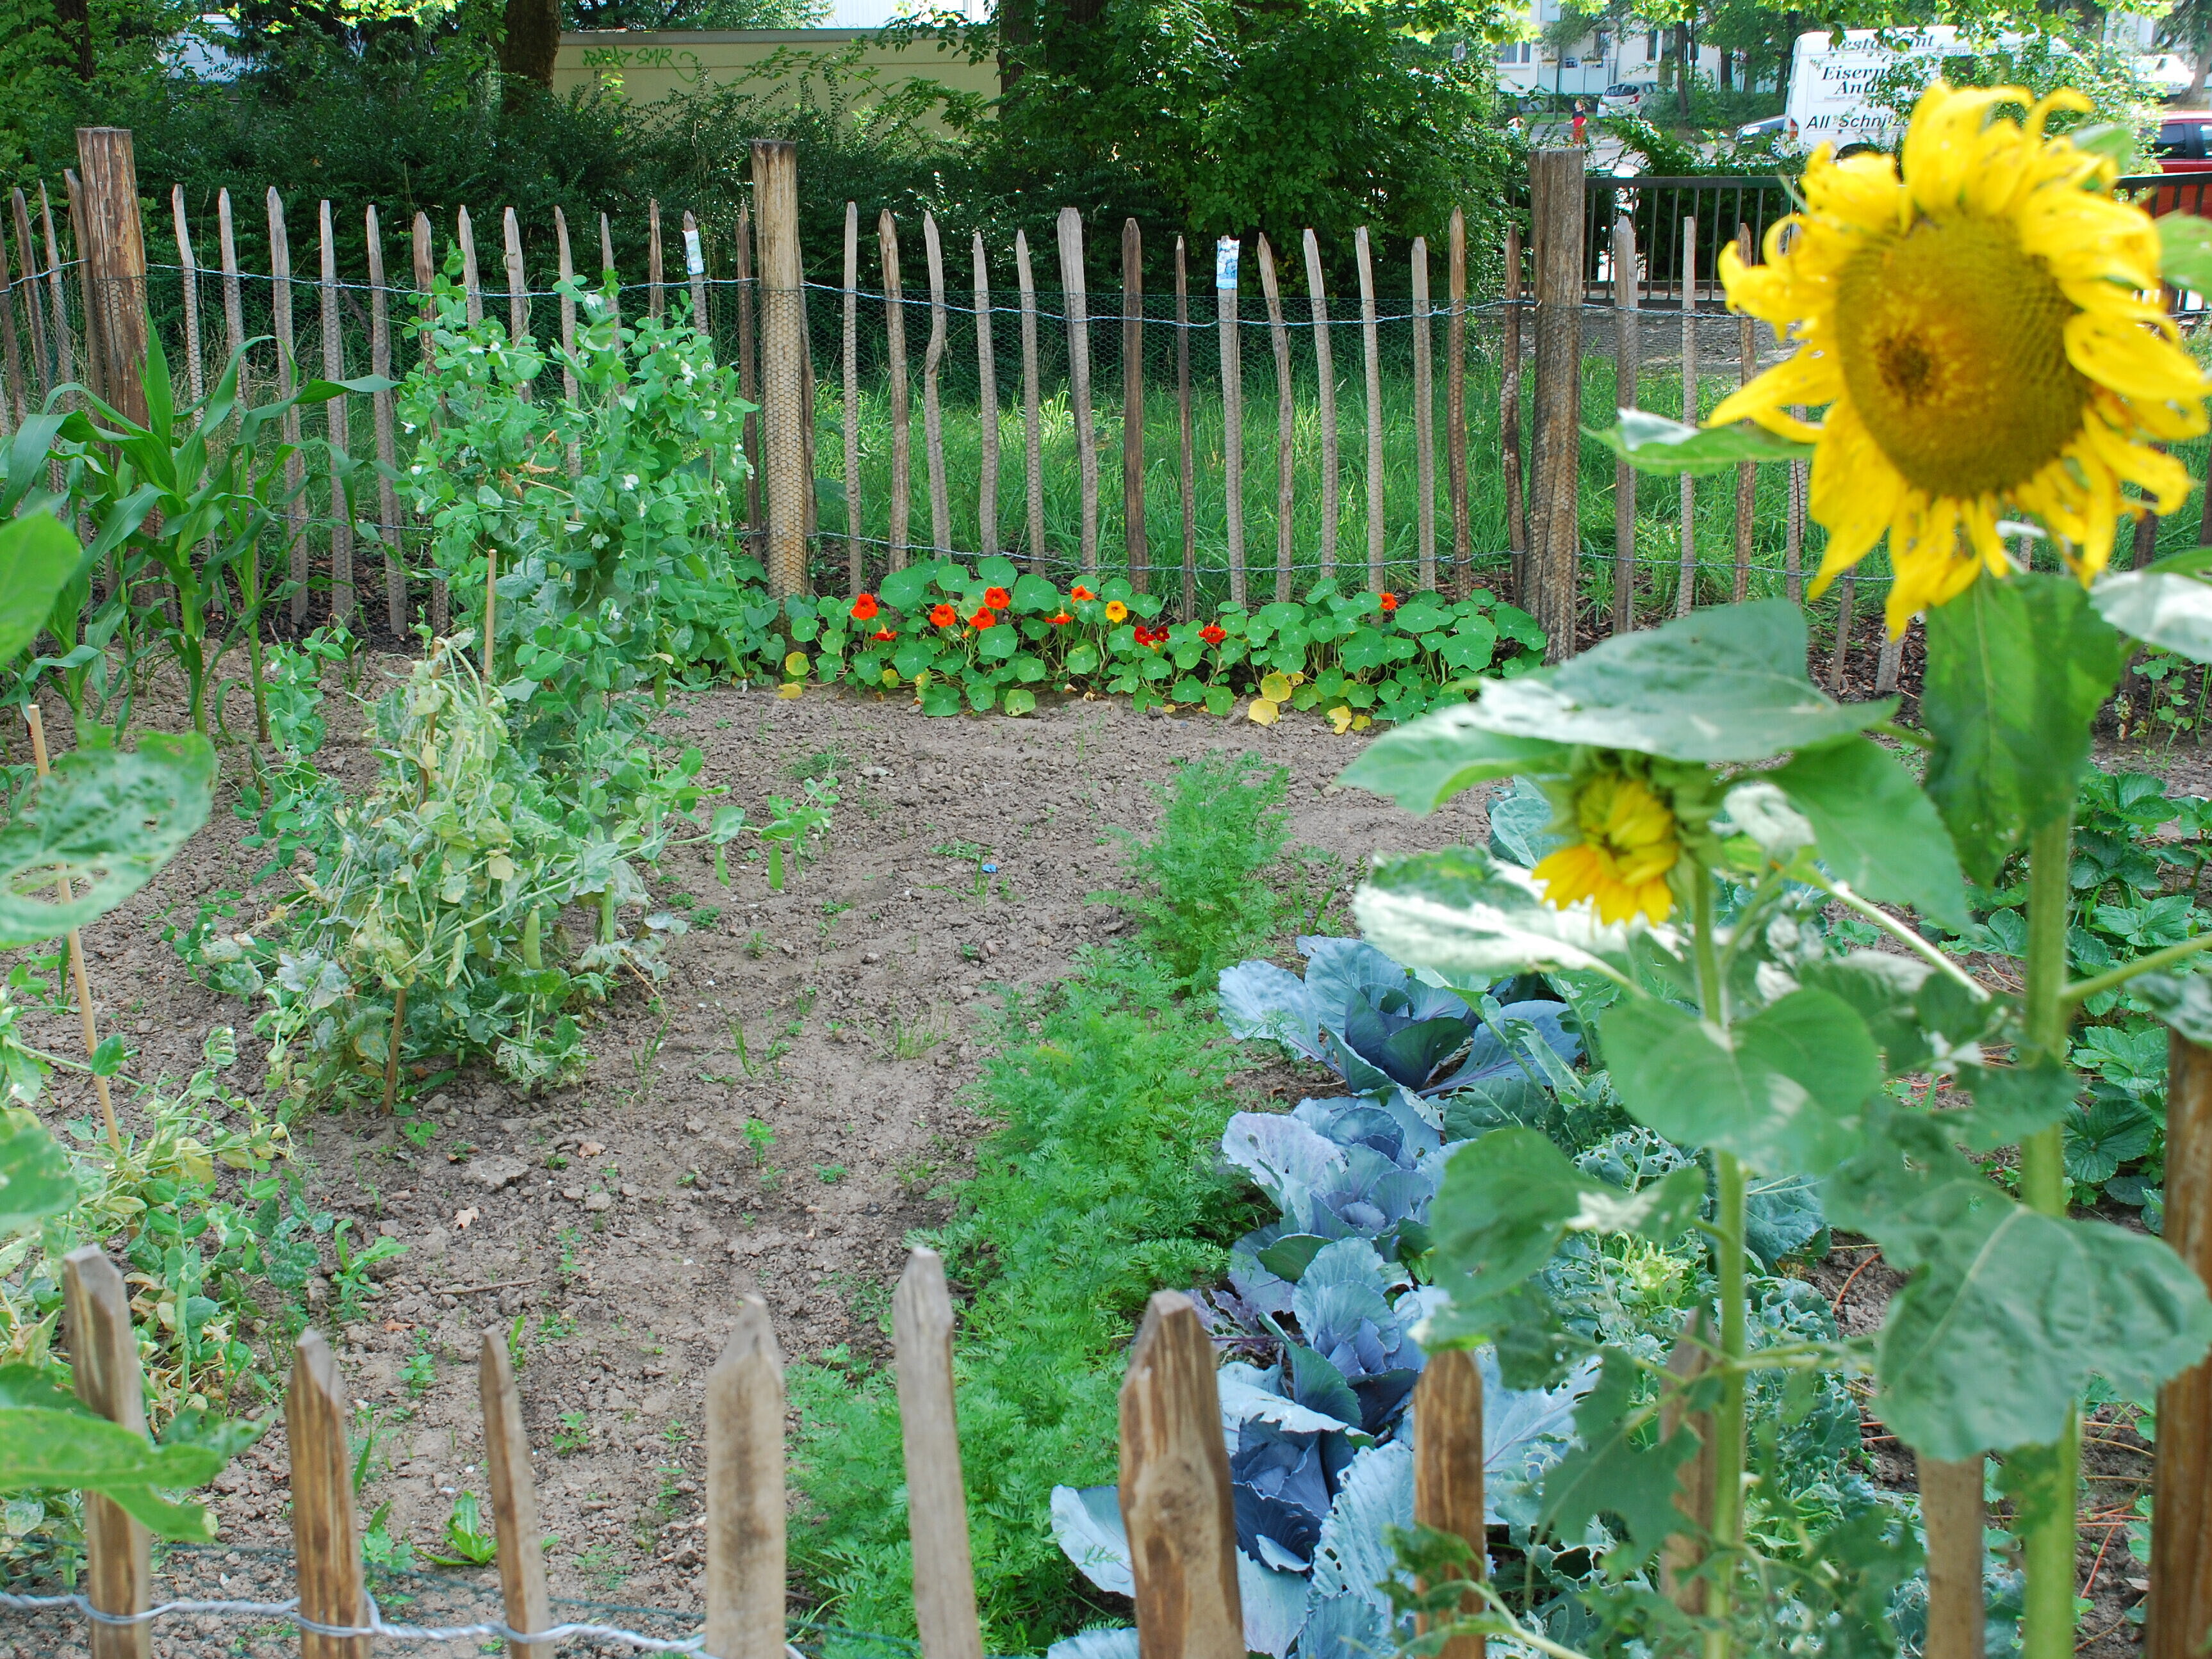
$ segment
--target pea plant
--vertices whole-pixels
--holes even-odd
[[[1757,1377],[1870,1370],[1881,1420],[1924,1459],[1954,1462],[2001,1453],[2027,1569],[2026,1645],[2071,1644],[2079,1401],[2094,1378],[2143,1399],[2212,1346],[2212,1304],[2195,1275],[2160,1239],[2068,1213],[2063,1126],[2082,1089],[2068,1033],[2084,1005],[2126,988],[2188,1035],[2212,1036],[2212,988],[2179,969],[2212,937],[2198,933],[2077,979],[2068,971],[2075,799],[2096,714],[2139,637],[2212,658],[2212,593],[2181,564],[2100,580],[2025,573],[1980,581],[1930,615],[1922,731],[1893,724],[1892,703],[1834,704],[1808,681],[1803,614],[1779,600],[1720,609],[1607,644],[1380,738],[1344,776],[1424,812],[1480,781],[1521,776],[1554,805],[1547,852],[1532,870],[1473,848],[1379,860],[1355,906],[1370,939],[1455,987],[1533,968],[1569,984],[1623,1109],[1705,1165],[1623,1184],[1573,1164],[1534,1130],[1498,1128],[1453,1156],[1431,1213],[1440,1305],[1421,1333],[1429,1344],[1497,1342],[1509,1386],[1537,1387],[1595,1357],[1607,1402],[1540,1486],[1541,1525],[1565,1545],[1600,1517],[1610,1527],[1609,1575],[1633,1577],[1665,1547],[1667,1595],[1604,1599],[1609,1634],[1722,1655],[1762,1639],[1750,1618],[1778,1547],[1745,1480],[1752,1387]],[[1818,1180],[1828,1220],[1871,1237],[1906,1278],[1872,1342],[1805,1337],[1753,1345],[1747,1285],[1747,1197],[1754,1182]],[[1673,1237],[1688,1228],[1706,1240],[1717,1306],[1680,1332],[1688,1366],[1597,1343],[1554,1316],[1539,1275],[1571,1237]],[[1978,979],[1892,908],[1960,933],[1970,926],[1967,877],[1990,886],[2014,854],[2025,854],[2024,985]],[[1886,934],[1892,949],[1832,954],[1796,914],[1808,893]],[[1691,1515],[1674,1502],[1678,1470],[1697,1458],[1711,1474],[1709,1508]],[[2018,1196],[1990,1179],[1972,1156],[2016,1147]],[[1872,1535],[1852,1546],[1866,1559],[1902,1547]],[[1877,737],[1924,761],[1920,777]],[[1901,1085],[1934,1076],[1941,1094]]]

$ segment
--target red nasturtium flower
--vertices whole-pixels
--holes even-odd
[[[1075,618],[1063,609],[1046,620],[1054,627],[1066,625],[1072,623]]]
[[[1073,587],[1071,591],[1072,596],[1076,601],[1088,601],[1097,598],[1094,593],[1084,586],[1079,585]]]
[[[983,602],[986,606],[994,611],[1008,609],[1011,605],[1011,595],[1004,587],[993,586],[987,589]]]
[[[1395,594],[1389,592],[1383,592],[1379,595],[1380,609],[1386,613],[1391,612],[1399,607],[1399,599]]]
[[[969,625],[979,630],[989,628],[996,624],[998,618],[988,606],[979,608],[969,619]]]
[[[940,603],[933,607],[929,619],[933,625],[941,628],[952,627],[957,621],[957,614],[954,606],[948,603]]]
[[[1118,599],[1108,603],[1105,608],[1105,617],[1109,623],[1117,624],[1127,619],[1129,614],[1127,606]]]
[[[897,637],[896,631],[887,628],[878,630],[871,636],[874,641],[895,641]]]
[[[1208,646],[1217,646],[1223,642],[1227,636],[1224,629],[1218,625],[1210,624],[1200,629],[1200,637]]]
[[[855,620],[865,621],[875,619],[878,612],[878,603],[873,593],[863,592],[856,598],[850,609],[850,614]]]

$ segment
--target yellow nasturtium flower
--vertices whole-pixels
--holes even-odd
[[[1719,266],[1732,306],[1791,331],[1799,350],[1723,402],[1710,424],[1747,419],[1782,435],[1814,443],[1809,508],[1831,537],[1814,593],[1887,536],[1895,576],[1887,612],[1893,637],[1913,614],[1955,597],[1984,569],[2001,577],[2010,568],[1997,525],[2009,509],[2031,514],[2063,541],[2069,563],[2085,582],[2106,565],[2120,515],[2141,510],[2121,493],[2130,483],[2162,514],[2178,508],[2190,487],[2183,464],[2151,446],[2206,431],[2205,382],[2160,303],[2160,241],[2148,213],[2112,198],[2113,164],[2042,131],[2052,112],[2090,107],[2070,88],[2039,100],[2020,88],[1954,89],[1939,82],[1918,102],[1898,161],[1871,152],[1837,161],[1824,146],[1803,175],[1804,208],[1768,231],[1764,265],[1748,267],[1725,248]],[[1791,405],[1827,405],[1819,426],[1795,418]],[[2026,121],[1992,118],[2005,105],[2026,107]]]
[[[1669,807],[1643,782],[1616,772],[1600,772],[1583,783],[1575,796],[1573,826],[1579,838],[1538,862],[1531,874],[1544,885],[1546,902],[1559,909],[1590,897],[1604,923],[1620,923],[1639,914],[1662,923],[1672,911],[1673,897],[1665,878],[1680,857],[1677,823]]]

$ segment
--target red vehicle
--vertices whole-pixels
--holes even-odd
[[[2203,215],[2212,208],[2212,113],[2196,112],[2169,115],[2162,122],[2153,149],[2160,173],[2177,181],[2158,186],[2150,210],[2160,216],[2177,210]]]

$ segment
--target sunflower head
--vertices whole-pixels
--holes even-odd
[[[2017,514],[2041,520],[2085,582],[2106,565],[2122,515],[2178,508],[2190,485],[2182,463],[2153,446],[2206,430],[2203,379],[2158,303],[2160,247],[2149,215],[2111,196],[2113,165],[2043,130],[2053,112],[2090,107],[2071,89],[2039,100],[2019,88],[1955,89],[1936,82],[1917,104],[1899,159],[1868,153],[1838,161],[1825,146],[1807,167],[1802,210],[1768,231],[1765,265],[1748,267],[1728,247],[1720,265],[1732,306],[1787,330],[1800,349],[1718,406],[1712,425],[1744,419],[1814,445],[1809,508],[1830,535],[1815,592],[1887,536],[1894,573],[1887,617],[1893,635],[1914,613],[1955,596],[1984,570],[2000,577],[2009,569],[1997,523]],[[1826,405],[1817,427],[1794,417],[1790,406]]]
[[[1682,857],[1680,830],[1669,802],[1646,782],[1620,770],[1601,767],[1572,786],[1564,830],[1576,838],[1538,863],[1532,872],[1553,908],[1564,908],[1586,898],[1593,900],[1601,920],[1608,924],[1624,922],[1639,915],[1663,923],[1674,904],[1667,878]]]

